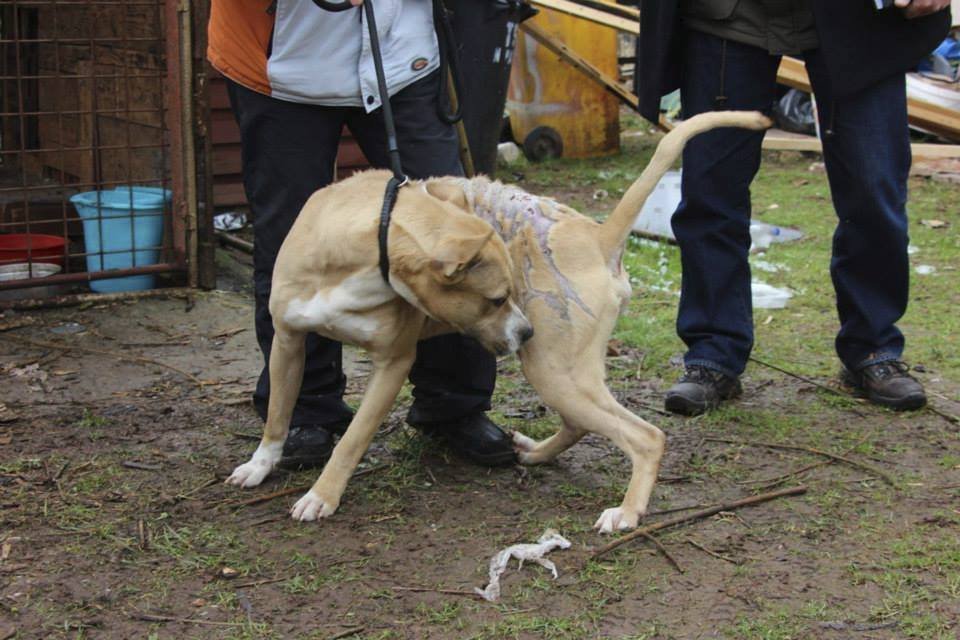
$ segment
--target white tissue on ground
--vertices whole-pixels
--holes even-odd
[[[776,309],[784,308],[793,294],[790,290],[776,287],[757,281],[753,281],[751,286],[753,308]]]
[[[534,562],[548,569],[556,579],[558,575],[555,564],[542,556],[557,548],[568,549],[572,544],[556,531],[548,528],[533,545],[529,543],[512,545],[502,550],[491,558],[489,568],[489,584],[483,589],[475,588],[475,592],[488,601],[494,602],[500,598],[500,576],[504,573],[511,558],[515,558],[519,561],[518,568],[522,568],[524,562]]]

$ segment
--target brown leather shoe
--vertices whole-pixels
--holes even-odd
[[[909,367],[900,360],[889,360],[866,366],[855,371],[844,368],[842,372],[842,380],[873,403],[900,411],[921,409],[926,403],[926,397],[923,387],[916,379],[909,375]]]
[[[738,378],[729,376],[719,371],[699,365],[691,365],[686,368],[685,372],[675,385],[668,390],[665,397],[665,408],[670,412],[688,416],[695,416],[718,407],[722,401],[737,397],[743,392]]]

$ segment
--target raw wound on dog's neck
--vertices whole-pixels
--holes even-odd
[[[587,315],[594,317],[593,313],[582,299],[568,279],[557,266],[548,240],[552,226],[566,216],[558,210],[558,204],[551,199],[535,196],[515,187],[505,185],[497,181],[462,179],[460,183],[469,204],[477,216],[491,224],[499,236],[509,245],[514,238],[527,229],[531,230],[546,264],[555,279],[558,292],[542,290],[533,286],[531,275],[534,267],[529,255],[525,256],[521,269],[525,288],[522,304],[524,308],[534,299],[541,299],[565,320],[570,320],[568,303],[572,301]]]

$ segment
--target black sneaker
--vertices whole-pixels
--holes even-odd
[[[842,380],[873,403],[900,411],[921,409],[926,403],[926,397],[923,387],[916,379],[909,375],[909,368],[904,362],[897,360],[889,360],[866,366],[855,371],[844,368],[842,372]]]
[[[719,371],[699,365],[686,366],[685,372],[675,385],[668,390],[665,397],[665,408],[671,412],[688,416],[699,415],[720,405],[722,401],[738,397],[743,391],[738,378],[729,376]]]
[[[282,457],[278,464],[280,468],[291,470],[309,469],[321,466],[328,460],[334,447],[333,433],[342,433],[347,423],[337,423],[330,425],[299,425],[291,426],[283,446]]]
[[[478,465],[490,467],[508,466],[517,462],[512,438],[482,412],[478,412],[453,421],[411,425],[424,433],[441,441],[452,452]]]

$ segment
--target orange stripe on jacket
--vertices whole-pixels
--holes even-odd
[[[271,91],[267,73],[267,54],[275,17],[267,12],[272,2],[268,0],[212,0],[208,30],[208,42],[207,57],[215,68],[230,79],[252,90],[269,95]]]

